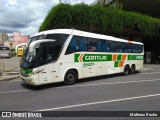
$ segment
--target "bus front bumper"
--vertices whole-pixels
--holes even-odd
[[[22,80],[23,81],[28,84],[35,86],[39,85],[33,80],[33,76],[25,77],[27,76],[24,77],[21,73],[20,76]]]
[[[33,82],[33,81],[32,77],[24,77],[21,75],[20,74],[21,79],[26,83],[29,84],[34,85]]]

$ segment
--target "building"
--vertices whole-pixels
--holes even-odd
[[[19,34],[21,33],[15,32],[13,34],[13,39],[14,43],[13,41],[13,47],[17,46],[19,44],[23,43],[27,43],[27,42],[29,38],[29,37],[30,36],[26,35],[23,36]]]
[[[12,36],[8,37],[10,38],[4,42],[3,42],[5,46],[7,46],[11,48],[15,48],[18,44],[24,43],[28,43],[27,42],[29,38],[29,37],[30,36],[26,35],[23,36],[19,34],[21,33],[15,32],[14,32]]]
[[[122,6],[122,10],[129,11],[137,12],[142,14],[151,16],[156,18],[160,18],[160,0],[137,0],[139,1],[135,0],[96,0],[90,5],[93,5],[99,3],[105,6],[114,6],[114,8],[116,3],[123,5]],[[125,33],[123,33],[123,36],[118,36],[114,35],[114,36],[123,38],[136,41],[141,41],[143,42],[145,47],[144,48],[145,52],[151,53],[151,62],[154,63],[160,63],[160,34],[158,34],[153,37],[149,37],[144,35],[144,33],[136,31],[125,31]]]
[[[9,40],[9,36],[5,33],[0,33],[0,46],[3,46],[5,41],[8,41]]]

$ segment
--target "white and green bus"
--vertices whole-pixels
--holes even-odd
[[[125,75],[134,73],[137,70],[143,70],[143,56],[144,58],[143,44],[139,42],[130,41],[109,36],[103,35],[87,32],[71,29],[54,29],[56,30],[51,30],[38,33],[31,37],[30,41],[27,43],[27,47],[21,61],[21,66],[20,75],[23,81],[29,84],[34,85],[48,84],[50,83],[63,82],[66,84],[74,84],[77,79],[87,78],[90,77],[106,75],[118,73],[124,73]]]

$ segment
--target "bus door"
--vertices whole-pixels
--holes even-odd
[[[53,70],[54,66],[53,64],[54,58],[53,59],[54,55],[53,49],[54,51],[53,44],[55,42],[44,42],[46,43],[42,43],[39,49],[41,50],[39,50],[38,61],[38,67],[39,65],[38,69],[39,73],[38,79],[39,77],[39,83],[47,83],[54,82],[53,75],[54,77],[54,68]]]

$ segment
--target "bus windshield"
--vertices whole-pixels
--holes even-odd
[[[21,63],[21,67],[24,69],[31,69],[45,64],[53,61],[57,60],[61,50],[65,42],[69,35],[65,34],[49,34],[45,36],[45,39],[35,40],[31,39],[29,43],[28,44],[26,51],[22,58]]]

